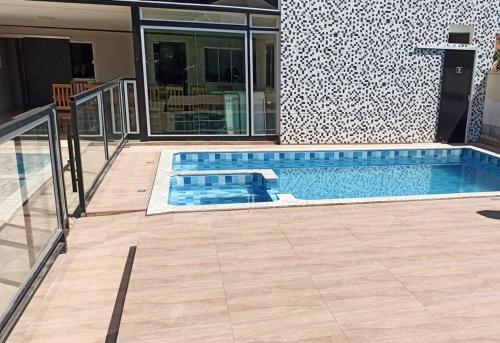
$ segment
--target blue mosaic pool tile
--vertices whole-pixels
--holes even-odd
[[[467,157],[478,159],[481,161],[488,161],[481,152],[470,149],[454,148],[450,149],[420,149],[376,150],[360,151],[356,150],[328,151],[317,151],[275,152],[221,152],[181,153],[175,154],[173,161],[174,167],[181,164],[184,165],[188,162],[195,163],[229,163],[233,162],[237,166],[240,164],[263,163],[267,162],[274,163],[294,162],[305,166],[312,162],[347,163],[348,161],[381,160],[387,160],[387,163],[396,163],[398,158],[408,158],[412,160],[425,159],[437,160],[452,157],[456,158]],[[488,163],[496,165],[496,160],[490,159]]]
[[[169,204],[178,206],[191,205],[213,204],[236,203],[261,202],[270,201],[276,198],[275,194],[267,191],[277,188],[277,180],[266,180],[261,174],[255,173],[250,174],[237,174],[225,175],[221,174],[213,175],[184,175],[172,176],[170,181]]]

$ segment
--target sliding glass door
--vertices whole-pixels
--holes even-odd
[[[161,27],[144,27],[145,85],[147,98],[149,134],[153,136],[249,136],[278,135],[279,102],[279,36],[277,31],[272,28],[266,28],[239,30],[227,30]]]
[[[144,29],[144,46],[146,59],[145,68],[147,102],[149,113],[149,129],[151,135],[247,135],[248,122],[247,91],[246,32],[223,31],[213,32],[173,29]]]
[[[278,103],[278,84],[279,80],[278,67],[278,36],[276,32],[251,32],[252,58],[252,113],[253,135],[277,135]]]

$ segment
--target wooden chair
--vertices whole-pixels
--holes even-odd
[[[207,100],[208,90],[206,85],[194,85],[192,86],[191,87],[191,95],[195,96],[197,97],[197,101],[196,110],[207,110],[209,106],[208,107]]]
[[[83,80],[73,80],[69,83],[71,83],[73,90],[73,94],[78,94],[83,92],[84,90],[85,92],[85,87],[88,83],[87,81]]]
[[[166,128],[167,132],[176,131],[177,127],[176,126],[178,116],[184,117],[184,110],[185,108],[183,103],[184,97],[184,90],[183,86],[177,85],[167,85],[160,88],[160,97],[164,102],[164,107],[162,110],[164,114],[165,122],[161,124]]]
[[[93,89],[99,86],[99,84],[91,83],[92,84],[87,83],[83,85],[83,91],[85,91]]]
[[[56,105],[58,111],[70,111],[70,98],[73,93],[73,88],[71,84],[53,84],[53,99]]]
[[[208,90],[206,85],[192,85],[191,88],[191,95],[206,95],[208,94]]]
[[[161,130],[164,126],[165,120],[164,107],[165,103],[165,99],[162,100],[161,95],[161,90],[160,86],[153,84],[148,85],[149,108],[149,112],[151,124],[151,127]]]
[[[66,124],[71,118],[70,98],[73,93],[73,88],[71,84],[52,84],[53,92],[53,100],[56,105],[57,114],[59,123],[60,131],[63,132]]]
[[[218,88],[218,91],[224,91],[222,92],[229,91],[233,91],[234,89],[234,87],[230,85],[220,85],[216,88]]]
[[[184,107],[180,100],[182,99],[180,97],[184,96],[184,89],[182,86],[176,85],[167,85],[165,88],[166,93],[167,107],[168,111],[183,111]],[[171,97],[173,101],[169,101],[170,99]]]

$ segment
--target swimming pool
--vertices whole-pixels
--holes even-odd
[[[163,201],[171,210],[177,207],[187,207],[194,209],[200,205],[210,205],[214,208],[232,205],[249,205],[254,206],[261,201],[264,206],[292,205],[322,203],[335,203],[343,201],[423,198],[441,196],[472,196],[493,194],[500,191],[500,159],[497,155],[472,147],[461,148],[354,150],[292,151],[175,152],[165,157],[163,162],[169,164],[167,178],[175,178],[175,182],[168,182],[168,190],[162,189]],[[232,178],[224,177],[238,173],[243,175],[258,172],[265,172],[272,182],[256,184],[236,185]],[[193,177],[204,177],[194,187],[182,181],[187,178],[193,181]],[[203,210],[213,208],[205,206]],[[238,190],[231,194],[233,188]]]

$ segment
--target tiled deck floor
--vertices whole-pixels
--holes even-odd
[[[275,209],[244,211],[175,214],[147,217],[141,212],[83,218],[76,222],[69,239],[70,251],[58,259],[11,337],[11,342],[104,342],[129,247],[137,244],[137,253],[131,277],[119,335],[119,342],[241,342],[245,341],[342,342],[490,342],[500,341],[500,220],[485,217],[500,214],[500,199],[477,198],[470,199]],[[117,209],[127,204],[119,194],[139,187],[150,190],[153,174],[149,169],[141,179],[138,170],[158,157],[159,147],[131,147],[121,154],[102,185],[114,189]],[[133,198],[135,210],[145,204],[148,196],[138,192]],[[122,173],[121,189],[113,179],[113,173]],[[110,195],[97,194],[95,200]],[[145,183],[133,183],[138,178]],[[95,212],[104,212],[96,206]]]

